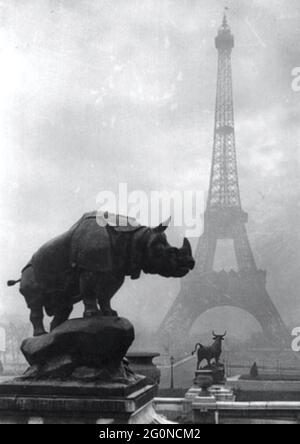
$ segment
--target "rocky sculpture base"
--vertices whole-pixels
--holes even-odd
[[[124,357],[134,338],[134,330],[132,324],[126,319],[114,317],[95,316],[90,318],[80,319],[72,319],[65,322],[48,334],[24,340],[21,346],[22,351],[30,366],[23,376],[22,379],[70,379],[90,381],[98,380],[131,383],[135,381],[134,373],[130,370]]]
[[[125,357],[127,351],[134,339],[134,330],[132,324],[124,318],[96,316],[91,318],[68,320],[50,333],[39,337],[26,339],[22,344],[21,349],[30,366],[22,377],[0,384],[0,423],[139,423],[146,424],[160,421],[152,406],[152,401],[157,391],[157,385],[149,383],[145,376],[137,375],[131,370]]]

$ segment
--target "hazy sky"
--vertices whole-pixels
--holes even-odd
[[[28,315],[17,287],[8,290],[4,284],[8,278],[17,278],[21,269],[41,243],[71,226],[84,212],[96,208],[96,196],[102,190],[117,190],[119,182],[128,182],[129,189],[154,190],[192,189],[207,190],[212,144],[217,58],[214,39],[222,17],[223,1],[209,0],[0,0],[0,72],[1,202],[0,242],[1,249],[0,288],[0,311]],[[296,325],[300,322],[299,225],[299,149],[300,133],[299,116],[300,94],[291,89],[291,70],[300,64],[300,4],[298,0],[240,0],[225,2],[229,8],[229,22],[234,35],[233,70],[237,148],[243,208],[250,213],[249,233],[258,265],[268,269],[268,288],[285,321]],[[134,284],[145,302],[150,319],[158,297],[163,299],[161,317],[178,290],[178,282],[151,277]],[[131,282],[116,299],[123,314],[130,316],[128,297],[134,305]],[[173,229],[173,240],[179,234]],[[152,289],[155,296],[151,304]]]

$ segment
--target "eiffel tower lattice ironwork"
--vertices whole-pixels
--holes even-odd
[[[273,343],[285,345],[287,340],[287,330],[276,308],[266,290],[266,272],[257,268],[248,238],[245,224],[248,218],[247,214],[242,210],[240,197],[235,142],[231,63],[231,53],[235,42],[224,13],[223,22],[215,39],[215,43],[218,53],[217,91],[216,100],[213,154],[208,197],[206,209],[204,216],[204,231],[199,240],[195,256],[196,262],[195,270],[182,280],[180,292],[160,327],[160,335],[168,336],[178,340],[185,338],[195,320],[203,313],[209,309],[219,306],[233,306],[245,310],[254,316],[260,324],[265,336]],[[222,239],[232,239],[238,270],[227,272],[223,271],[217,272],[213,270],[217,242]]]

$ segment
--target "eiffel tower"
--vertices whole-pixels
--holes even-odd
[[[267,340],[273,344],[284,346],[288,338],[286,328],[275,306],[269,296],[266,289],[266,272],[257,268],[246,231],[247,213],[242,210],[239,187],[235,142],[234,119],[232,90],[231,53],[235,42],[224,13],[223,21],[214,42],[218,52],[217,90],[216,101],[213,153],[208,198],[204,218],[204,231],[199,240],[195,256],[196,264],[194,271],[181,280],[181,290],[159,329],[160,336],[180,340],[186,337],[194,321],[202,314],[212,308],[220,306],[232,306],[245,310],[254,316],[259,323]],[[213,270],[217,242],[224,239],[232,239],[238,270],[227,272],[223,271],[217,272]]]

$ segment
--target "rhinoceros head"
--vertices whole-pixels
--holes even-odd
[[[188,272],[194,268],[195,262],[192,256],[191,246],[187,238],[184,239],[182,247],[180,248],[173,247],[168,243],[167,238],[164,232],[169,224],[170,220],[169,218],[167,221],[152,229],[147,244],[143,270],[145,273],[156,274],[166,277],[175,277],[179,278],[185,276]]]

